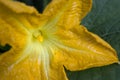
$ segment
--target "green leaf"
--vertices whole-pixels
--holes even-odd
[[[12,47],[8,44],[7,44],[4,46],[3,47],[0,43],[0,54],[4,54],[2,53],[9,51],[11,48]]]
[[[120,0],[93,0],[93,6],[91,12],[83,19],[82,24],[86,26],[88,29],[90,31],[97,34],[98,35],[109,43],[110,43],[112,47],[116,49],[120,60]],[[88,69],[86,70],[73,72],[67,71],[67,74],[70,80],[120,80],[120,65],[116,64],[111,64],[113,65],[110,65],[102,67]]]

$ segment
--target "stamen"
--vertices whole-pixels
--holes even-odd
[[[33,33],[33,37],[41,42],[43,41],[43,36],[41,31],[39,30],[40,31],[36,31]]]

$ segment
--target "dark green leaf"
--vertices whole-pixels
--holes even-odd
[[[11,46],[8,44],[7,44],[4,46],[0,45],[0,54],[2,54],[7,51],[11,49]]]
[[[18,1],[26,3],[27,5],[34,6],[41,14],[47,4],[52,0],[16,0]]]

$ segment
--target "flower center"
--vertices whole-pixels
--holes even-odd
[[[37,32],[36,30],[33,34],[33,37],[38,40],[38,41],[43,42],[43,36],[41,31],[39,29]]]

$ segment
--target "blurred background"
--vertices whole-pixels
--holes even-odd
[[[39,12],[42,12],[45,7],[51,0],[16,0],[18,1],[26,3],[28,5],[34,6]]]

